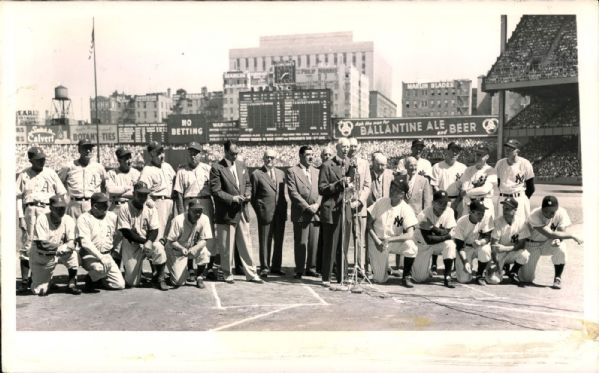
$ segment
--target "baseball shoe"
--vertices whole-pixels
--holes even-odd
[[[76,281],[76,280],[72,279],[74,280],[69,281],[67,289],[67,292],[74,295],[80,295],[82,291],[78,287]]]
[[[486,286],[487,284],[487,283],[486,279],[482,276],[477,278],[476,279],[476,283],[481,286]]]
[[[455,286],[451,277],[445,277],[444,280],[444,286],[448,288],[455,288]]]
[[[316,272],[312,270],[311,271],[310,269],[305,271],[305,276],[314,277],[320,277],[320,275]]]
[[[229,276],[224,279],[224,280],[226,283],[233,284],[235,282],[233,276]]]
[[[30,281],[29,281],[25,279],[25,280],[20,281],[19,287],[17,289],[17,293],[20,294],[25,294],[29,292],[30,290]]]
[[[203,280],[201,276],[199,276],[198,278],[197,276],[196,283],[196,287],[200,289],[206,288],[205,287]]]
[[[254,277],[248,280],[248,282],[256,283],[259,284],[263,284],[264,282],[259,276],[255,276],[257,277]]]
[[[518,273],[509,273],[508,276],[512,283],[521,287],[525,285],[520,281]]]
[[[88,293],[99,293],[99,291],[96,287],[96,282],[92,281],[91,277],[88,274],[85,278],[85,282],[83,290],[83,292]]]
[[[554,280],[552,287],[552,288],[557,290],[561,289],[561,278],[557,277]]]
[[[405,276],[402,281],[402,285],[407,288],[413,288],[414,286],[411,276]]]
[[[36,294],[41,297],[49,295],[48,294],[48,293],[46,289],[40,289],[40,291]]]
[[[166,282],[165,279],[162,278],[157,280],[157,288],[162,291],[166,291],[169,290],[169,287]]]
[[[213,270],[208,270],[206,274],[206,280],[211,281],[217,281],[217,275],[215,271]]]
[[[189,275],[187,279],[187,282],[191,282],[192,283],[196,282],[197,278],[195,271],[189,271]]]
[[[436,276],[438,274],[437,271],[437,267],[436,265],[432,265],[431,268],[430,272],[432,276]]]

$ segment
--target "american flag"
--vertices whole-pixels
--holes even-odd
[[[91,39],[91,44],[90,48],[89,55],[88,59],[91,59],[92,55],[95,45],[94,29],[94,25],[92,28]]]

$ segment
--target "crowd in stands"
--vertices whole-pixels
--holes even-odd
[[[484,80],[488,83],[506,83],[520,81],[572,77],[578,76],[576,24],[575,16],[563,15],[525,15],[521,19],[516,29],[508,41],[505,51],[499,56]]]
[[[579,105],[577,97],[566,97],[544,98],[537,96],[532,96],[530,104],[523,109],[510,120],[505,125],[510,128],[528,128],[563,127],[579,126]]]
[[[546,177],[559,176],[581,176],[580,160],[572,149],[577,149],[578,145],[575,138],[564,141],[562,137],[538,137],[533,141],[529,141],[521,151],[522,155],[533,163],[537,175]],[[423,157],[430,160],[433,164],[443,159],[449,141],[455,141],[463,147],[463,151],[460,157],[460,162],[470,165],[474,163],[474,149],[477,144],[484,143],[491,149],[489,164],[494,165],[496,161],[496,139],[425,139],[426,146],[423,152]],[[241,145],[240,157],[248,167],[260,167],[263,163],[262,158],[265,150],[270,147],[277,152],[278,156],[275,162],[276,167],[288,167],[297,163],[300,144],[278,145]],[[388,157],[388,168],[395,169],[400,158],[410,154],[411,138],[402,140],[362,141],[360,152],[362,158],[370,160],[373,152],[380,151]],[[58,171],[65,164],[78,158],[77,145],[40,145],[47,156],[46,166]],[[118,166],[115,154],[117,145],[101,145],[101,163],[108,169],[114,168]],[[22,170],[30,165],[27,158],[27,151],[30,145],[17,145],[16,151],[17,171]],[[141,145],[126,145],[133,152],[133,166],[137,168],[143,168],[145,147]],[[210,162],[219,161],[224,156],[222,144],[204,145]],[[315,166],[320,166],[320,153],[326,146],[330,146],[334,151],[334,144],[311,144],[317,157],[315,157]],[[185,146],[171,146],[170,149],[185,149]],[[96,159],[95,147],[92,159]]]

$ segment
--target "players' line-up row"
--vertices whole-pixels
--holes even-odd
[[[467,169],[457,161],[461,148],[455,143],[449,144],[444,161],[436,163],[429,175],[427,161],[419,157],[424,143],[421,139],[412,143],[412,156],[402,160],[403,171],[398,174],[386,169],[386,158],[380,153],[374,153],[372,172],[367,161],[356,156],[359,145],[355,138],[338,140],[336,157],[330,148],[323,151],[323,164],[319,170],[311,166],[313,157],[312,148],[305,146],[300,148],[300,162],[286,173],[273,167],[274,151],[267,150],[264,155],[264,166],[249,176],[244,164],[235,160],[239,151],[235,143],[225,142],[225,158],[211,167],[202,162],[202,147],[194,142],[188,146],[190,163],[176,172],[165,162],[163,147],[154,141],[147,146],[151,161],[140,173],[130,167],[131,152],[123,148],[116,149],[120,167],[106,174],[101,165],[90,163],[92,144],[83,139],[78,146],[80,157],[57,174],[44,166],[45,156],[39,147],[32,147],[27,154],[32,166],[21,173],[17,181],[17,205],[24,242],[21,252],[22,289],[27,287],[29,256],[36,256],[31,269],[46,268],[45,279],[60,258],[69,268],[69,291],[78,293],[73,243],[61,242],[66,235],[58,222],[58,213],[48,214],[49,195],[57,194],[57,202],[83,229],[77,228],[81,262],[90,274],[86,279],[86,288],[91,289],[100,278],[113,284],[108,288],[120,288],[123,283],[110,279],[120,275],[119,264],[110,262],[112,257],[122,258],[126,285],[139,285],[143,258],[150,257],[157,286],[166,291],[165,265],[171,273],[171,283],[176,286],[185,283],[194,261],[199,265],[196,285],[203,288],[202,271],[212,268],[218,253],[225,282],[233,282],[232,272],[234,247],[238,250],[240,267],[249,281],[259,282],[270,273],[281,275],[282,241],[287,213],[286,190],[291,200],[291,219],[293,223],[296,278],[321,272],[324,286],[328,286],[334,263],[344,260],[341,252],[347,252],[349,233],[352,229],[359,231],[357,264],[362,271],[371,264],[376,281],[388,268],[381,269],[374,248],[383,249],[389,242],[410,242],[403,217],[390,218],[390,194],[392,182],[400,186],[413,214],[431,211],[431,183],[436,193],[444,193],[458,218],[476,201],[488,209],[492,206],[493,181],[499,182],[500,197],[527,202],[516,210],[528,215],[528,198],[534,191],[532,168],[524,158],[518,157],[518,142],[511,140],[506,143],[508,158],[498,162],[497,169],[500,179],[493,177],[496,170],[486,164],[488,149],[482,146],[477,151],[477,163]],[[257,215],[260,249],[260,277],[252,263],[248,204],[252,204]],[[410,257],[416,257],[413,246],[409,253],[404,253],[404,284],[411,286]],[[389,224],[406,229],[402,234],[388,239]],[[346,233],[342,240],[340,218],[342,210],[347,210]],[[448,226],[441,223],[434,230],[438,236],[447,238]],[[428,273],[428,257],[421,272],[415,265],[414,279],[420,280],[419,272]],[[441,249],[445,260],[452,260],[451,248]],[[208,228],[216,227],[214,240],[211,229],[202,229],[202,220],[208,221]],[[197,207],[195,217],[187,210],[191,203]],[[371,217],[368,241],[366,237],[367,216]],[[44,294],[47,286],[40,292],[34,279],[33,291]],[[425,234],[420,244],[433,242]],[[111,198],[98,192],[106,187]],[[436,259],[433,255],[432,270],[436,271]],[[38,220],[45,224],[38,233]],[[174,206],[180,215],[173,219]],[[378,213],[386,217],[377,223]],[[39,240],[39,234],[53,239]],[[430,216],[431,223],[441,215]],[[68,193],[69,203],[61,198]],[[507,170],[499,168],[504,160]],[[336,278],[341,278],[338,264]],[[560,274],[556,266],[556,282]],[[492,209],[486,216],[495,216]],[[418,232],[428,231],[421,226]]]

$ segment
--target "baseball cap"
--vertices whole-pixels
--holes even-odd
[[[559,206],[557,198],[554,196],[548,195],[550,196],[545,196],[543,200],[542,201],[542,208],[549,207]]]
[[[452,150],[461,151],[462,149],[462,147],[453,141],[449,143],[447,149]]]
[[[49,200],[50,206],[59,207],[66,207],[67,205],[66,200],[65,202],[64,198],[59,195],[55,195],[51,197],[50,198]]]
[[[482,153],[486,155],[490,153],[488,146],[487,146],[483,144],[480,144],[476,146],[474,150],[475,150],[476,153]]]
[[[32,160],[41,159],[45,159],[46,157],[44,153],[41,148],[37,147],[32,147],[28,150],[27,154],[29,159]]]
[[[509,206],[515,209],[519,208],[518,207],[518,201],[512,197],[507,197],[506,199],[500,202],[501,204]]]
[[[421,146],[425,146],[424,140],[422,139],[414,139],[412,143],[412,147]]]
[[[78,142],[78,146],[92,146],[90,147],[96,146],[88,139],[80,139]]]
[[[146,183],[141,181],[139,181],[134,184],[134,191],[140,193],[147,194],[151,193],[151,191],[148,187]]]
[[[117,158],[121,158],[128,154],[132,154],[132,152],[130,150],[123,147],[119,147],[115,152]]]
[[[406,193],[409,191],[409,186],[405,179],[401,178],[393,178],[395,179],[391,182],[391,186],[398,188],[398,190],[403,192]]]
[[[163,145],[156,141],[150,141],[147,146],[147,150],[150,151],[157,149],[162,149],[164,148]]]
[[[449,198],[447,192],[443,190],[439,190],[433,194],[433,201],[441,201],[448,202],[449,200]]]
[[[476,200],[472,200],[469,205],[470,212],[471,211],[481,211],[483,212],[488,209],[485,207],[482,201]]]
[[[514,139],[510,139],[504,143],[504,146],[507,146],[515,149],[519,149],[521,147],[521,143],[518,140]]]
[[[195,198],[189,202],[188,207],[189,210],[203,210],[203,208],[201,204],[199,199]]]
[[[202,148],[200,144],[196,142],[192,142],[188,145],[187,149],[193,149],[199,152],[203,151],[202,150]]]
[[[97,192],[98,193],[94,193],[91,197],[91,202],[92,204],[97,203],[108,202],[109,200],[107,195],[106,194]]]

